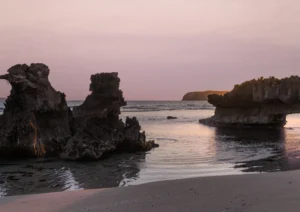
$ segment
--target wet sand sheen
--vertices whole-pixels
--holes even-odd
[[[34,195],[7,197],[0,199],[0,212],[23,211],[38,212],[42,211],[47,212],[66,212],[85,211],[94,212],[98,211],[123,212],[129,211],[134,212],[163,211],[168,212],[179,211],[177,212],[196,211],[220,211],[233,212],[237,211],[250,212],[264,211],[269,212],[298,211],[300,207],[299,197],[300,193],[300,171],[292,171],[288,172],[283,172],[234,176],[225,176],[207,177],[168,181],[164,181],[120,188],[103,189],[53,193]]]

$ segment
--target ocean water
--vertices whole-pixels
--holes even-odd
[[[225,175],[281,171],[300,169],[300,114],[289,115],[287,127],[281,130],[261,129],[237,129],[208,127],[198,123],[198,119],[212,116],[215,108],[205,101],[191,102],[157,101],[130,101],[122,110],[121,118],[136,116],[146,133],[148,139],[152,139],[159,143],[160,147],[144,153],[114,155],[106,159],[89,163],[77,162],[66,162],[54,158],[16,161],[0,161],[0,196],[15,195],[34,193],[110,187],[127,186],[156,181],[206,176]],[[71,107],[80,104],[80,100],[68,102]],[[177,116],[175,120],[167,120],[167,116]]]

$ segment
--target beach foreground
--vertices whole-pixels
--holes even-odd
[[[128,211],[132,212],[163,211],[165,212],[186,211],[221,211],[253,212],[262,211],[278,212],[285,211],[299,211],[300,205],[299,199],[300,195],[300,171],[291,171],[287,172],[228,176],[207,177],[188,179],[157,182],[134,186],[118,188],[87,190],[62,192],[43,194],[5,197],[0,200],[0,212],[22,211],[39,212],[82,212],[87,211],[91,212],[106,211]]]

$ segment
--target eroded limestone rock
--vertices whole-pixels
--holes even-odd
[[[74,122],[78,132],[69,140],[61,155],[62,159],[73,160],[95,160],[113,152],[124,152],[146,151],[156,146],[153,141],[146,141],[146,137],[144,132],[140,132],[141,128],[136,118],[127,118],[125,124],[119,119],[120,111],[120,107],[127,104],[124,100],[122,91],[119,88],[120,80],[117,73],[100,73],[102,74],[91,75],[90,93],[82,105],[73,108]]]
[[[55,90],[48,81],[49,69],[45,64],[32,64],[29,66],[24,64],[14,66],[9,69],[7,74],[0,76],[0,79],[6,79],[12,86],[10,94],[5,103],[5,108],[3,113],[0,117],[0,156],[11,157],[21,157],[26,156],[28,157],[37,156],[58,155],[61,150],[65,145],[71,135],[69,125],[69,113],[64,94]]]
[[[0,76],[0,79],[6,79],[12,86],[11,92],[5,103],[4,113],[0,117],[0,157],[9,157],[13,158],[22,157],[43,157],[60,155],[63,159],[74,160],[93,160],[101,158],[113,152],[125,152],[146,151],[157,146],[153,141],[146,141],[145,132],[140,132],[141,128],[136,118],[127,118],[125,123],[119,119],[120,111],[120,107],[126,105],[122,92],[119,88],[120,80],[117,73],[104,73],[92,75],[90,89],[91,93],[81,105],[73,108],[73,112],[68,108],[64,94],[57,91],[52,87],[48,79],[49,69],[45,64],[32,64],[29,66],[24,64],[14,66],[8,70],[8,74]]]
[[[279,127],[286,125],[286,115],[300,112],[300,77],[296,76],[292,76],[288,78],[278,79],[272,77],[265,79],[261,78],[256,80],[246,81],[240,85],[236,85],[232,91],[227,93],[224,95],[212,95],[208,96],[208,101],[216,107],[215,114],[213,117],[200,120],[199,122],[204,124],[216,126],[256,126]]]

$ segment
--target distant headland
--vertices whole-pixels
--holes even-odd
[[[202,101],[208,100],[208,95],[216,94],[219,95],[223,95],[229,91],[220,91],[208,90],[206,91],[199,91],[189,92],[184,95],[182,99],[182,101],[199,101],[204,100]]]

